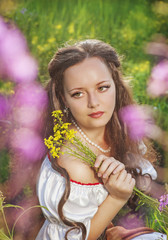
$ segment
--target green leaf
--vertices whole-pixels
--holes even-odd
[[[5,234],[3,229],[0,229],[0,240],[12,240]]]

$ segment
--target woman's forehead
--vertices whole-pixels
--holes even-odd
[[[64,77],[65,83],[70,84],[76,81],[84,80],[85,78],[89,78],[94,80],[96,78],[101,78],[99,79],[106,78],[104,79],[112,77],[111,76],[111,74],[108,68],[104,62],[97,57],[90,57],[92,58],[87,58],[83,61],[68,68],[64,73]]]

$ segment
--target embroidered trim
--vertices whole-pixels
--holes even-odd
[[[103,183],[98,183],[100,182],[96,183],[83,183],[70,179],[71,182],[81,185],[88,185],[86,186],[93,185],[99,185],[99,184],[103,185]],[[51,163],[51,159],[49,153],[47,153],[48,158]]]
[[[98,183],[100,182],[96,183],[83,183],[70,179],[71,182],[81,185],[99,185],[99,184],[103,185],[103,183]]]
[[[51,159],[48,151],[47,155],[50,162],[51,162]]]

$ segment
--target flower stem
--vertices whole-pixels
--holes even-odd
[[[158,205],[159,205],[159,204],[158,200],[155,199],[145,194],[135,187],[134,186],[134,191],[139,195],[140,195],[149,200]]]
[[[38,205],[37,205],[30,207],[24,211],[24,212],[20,214],[14,223],[12,228],[11,235],[12,239],[10,240],[13,240],[14,230],[15,227],[20,218],[28,211],[34,208],[39,207],[43,208],[47,210],[48,210],[46,207]]]
[[[13,238],[10,232],[7,222],[3,208],[2,206],[1,210],[4,222],[9,236],[11,239],[12,240],[13,240]]]

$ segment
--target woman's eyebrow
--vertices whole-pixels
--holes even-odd
[[[111,79],[106,79],[108,80],[104,80],[102,81],[97,83],[96,85],[102,84],[103,83],[110,82]]]
[[[73,89],[67,91],[70,92],[76,90],[82,90],[84,88],[78,87],[77,88],[73,88]]]

